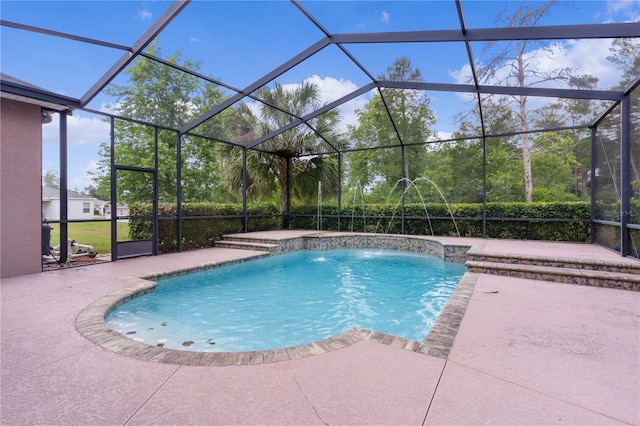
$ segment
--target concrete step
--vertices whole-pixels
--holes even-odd
[[[223,235],[221,241],[229,241],[247,243],[266,244],[277,245],[277,240],[272,239],[260,238],[251,237],[237,236]]]
[[[640,291],[640,275],[627,273],[607,271],[608,270],[595,270],[525,264],[521,264],[467,260],[466,265],[469,272],[481,273],[512,277],[583,285]]]
[[[477,253],[467,252],[467,261],[522,265],[527,265],[585,270],[602,271],[627,274],[640,275],[640,262],[635,263],[598,260],[578,260],[567,257],[563,258],[515,254],[491,253]]]
[[[224,239],[215,242],[215,247],[248,250],[267,252],[270,252],[277,248],[277,244],[269,243],[264,243],[248,241],[240,241],[228,240]]]

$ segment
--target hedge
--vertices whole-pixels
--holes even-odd
[[[243,227],[242,212],[242,205],[238,204],[200,203],[184,203],[182,211],[183,220],[182,239],[182,249],[192,249],[211,246],[225,234],[241,232]],[[159,223],[159,252],[171,252],[177,250],[177,205],[160,203],[158,207]],[[255,216],[268,216],[251,218],[248,223],[249,231],[269,230],[278,228],[279,221],[277,215],[278,211],[275,204],[263,203],[247,210],[249,214]],[[130,238],[135,239],[151,238],[152,233],[152,220],[130,219]],[[130,212],[130,216],[151,216],[153,206],[149,203],[139,203],[132,206]],[[189,219],[200,216],[216,216],[216,218]]]
[[[487,203],[487,237],[492,238],[567,241],[586,242],[590,240],[590,204],[585,202],[521,203]],[[450,212],[445,204],[427,203],[426,208],[421,204],[405,204],[405,234],[424,235],[457,236],[456,225],[462,237],[482,237],[482,204],[449,204]],[[402,233],[401,207],[394,204],[368,204],[363,212],[361,207],[342,209],[340,230],[362,232]],[[292,209],[292,214],[302,215],[291,219],[291,228],[317,229],[317,207],[297,206]],[[322,229],[337,230],[337,205],[322,205]],[[572,220],[577,222],[546,220],[544,219],[559,219]],[[507,218],[513,220],[503,220],[499,218]],[[455,223],[451,218],[451,214],[455,219]]]
[[[590,242],[590,204],[585,202],[535,203],[487,203],[487,237],[492,238]],[[243,227],[241,204],[185,203],[183,207],[182,249],[192,249],[211,246],[225,234],[241,232]],[[362,207],[342,207],[340,222],[342,231],[392,233],[401,234],[400,206],[396,204],[367,204],[363,213]],[[425,207],[421,204],[405,204],[405,234],[416,235],[456,236],[456,229],[445,204],[429,203]],[[461,236],[482,238],[482,204],[450,204],[450,208]],[[177,251],[177,213],[175,204],[160,204],[158,208],[159,218],[159,247],[161,252]],[[249,207],[248,231],[272,230],[279,229],[278,207],[273,203],[263,203]],[[291,210],[290,229],[318,229],[317,205],[293,205]],[[321,230],[338,230],[337,204],[325,203],[322,207]],[[150,238],[152,229],[152,220],[130,219],[130,235],[131,239]],[[136,204],[131,207],[131,216],[151,216],[151,204]],[[544,219],[560,219],[573,220],[564,222]]]

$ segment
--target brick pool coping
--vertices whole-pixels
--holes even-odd
[[[151,275],[120,277],[132,285],[100,298],[87,307],[76,317],[76,329],[86,338],[104,348],[121,355],[140,360],[168,364],[204,366],[253,365],[285,361],[308,357],[345,348],[363,340],[368,340],[406,350],[446,359],[449,352],[476,283],[478,274],[470,272],[465,273],[428,334],[422,342],[403,338],[362,328],[352,328],[338,335],[305,344],[269,350],[238,352],[202,352],[173,349],[155,346],[133,340],[107,326],[105,322],[106,315],[119,306],[134,298],[154,291],[157,283],[150,280],[162,277],[174,276],[228,265],[270,256],[266,253],[251,258],[221,262],[214,262],[168,271],[159,271]],[[458,256],[469,249],[469,245],[447,246],[457,248]],[[292,251],[306,248],[296,244],[295,249],[282,251]],[[409,251],[422,251],[412,246]],[[301,237],[290,240],[302,240],[308,237]],[[364,246],[361,248],[377,248]]]

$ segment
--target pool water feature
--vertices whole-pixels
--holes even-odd
[[[300,251],[159,280],[154,292],[137,297],[111,311],[105,319],[107,325],[134,340],[167,348],[209,352],[229,352],[264,350],[303,344],[336,335],[356,326],[413,340],[422,341],[466,270],[463,264],[445,262],[436,257],[410,252],[374,249],[340,249],[324,251]]]

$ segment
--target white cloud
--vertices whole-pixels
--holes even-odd
[[[259,117],[261,116],[261,105],[263,105],[259,102],[255,101],[251,100],[253,101],[247,101],[247,106],[251,112],[254,116]]]
[[[622,76],[622,71],[617,66],[606,59],[610,54],[611,40],[603,39],[582,39],[584,40],[570,41],[565,49],[559,54],[554,57],[559,66],[566,66],[574,68],[578,74],[591,74],[599,78],[598,87],[605,89],[610,88],[619,82]],[[554,64],[548,64],[550,68]]]
[[[307,78],[304,81],[316,84],[319,89],[320,100],[322,104],[330,103],[347,95],[358,89],[357,85],[349,80],[340,79],[339,80],[329,76],[322,78],[315,74]],[[368,100],[364,96],[360,96],[345,103],[339,106],[341,121],[338,126],[340,132],[347,132],[347,125],[357,125],[356,109],[362,109]],[[259,116],[261,105],[258,101],[251,101],[246,103],[255,116]],[[288,83],[282,85],[285,90],[289,91],[294,90],[301,85],[299,83]]]
[[[77,173],[69,173],[75,175],[68,186],[70,188],[76,188],[81,191],[85,188],[91,185],[95,185],[95,184],[90,173],[97,171],[98,167],[98,161],[92,160],[78,169]]]
[[[324,103],[330,103],[358,89],[357,85],[349,80],[340,79],[340,80],[327,76],[322,78],[315,74],[304,80],[307,82],[315,84],[319,87],[321,101]]]
[[[320,94],[320,99],[322,103],[330,103],[347,95],[358,89],[358,86],[350,80],[338,79],[327,76],[323,78],[315,74],[304,80],[318,86]],[[367,100],[361,96],[339,106],[340,113],[342,120],[339,126],[339,130],[346,133],[347,125],[353,125],[357,124],[357,118],[355,110],[360,109],[366,104]],[[298,84],[286,84],[282,85],[287,89],[292,89],[298,86]]]
[[[464,64],[461,68],[457,70],[449,71],[449,75],[454,79],[454,83],[464,85],[472,84],[472,73],[470,64]],[[457,93],[458,98],[465,102],[470,102],[476,99],[476,95],[472,93]]]
[[[342,119],[339,128],[341,132],[347,132],[347,125],[357,126],[358,120],[356,110],[362,110],[365,106],[369,99],[364,96],[360,96],[344,104],[340,108]]]
[[[110,114],[116,114],[117,116],[117,108],[121,104],[117,103],[115,104],[111,104],[105,103],[104,102],[100,104],[99,111],[102,112]]]
[[[199,43],[201,40],[196,37],[190,37],[189,39],[189,43]]]
[[[322,78],[315,74],[307,78],[303,81],[313,83],[318,86],[320,97],[320,103],[327,104],[339,99],[358,89],[358,86],[350,80],[338,79],[329,76]],[[338,107],[341,120],[338,126],[339,131],[343,132],[347,132],[347,125],[355,125],[359,122],[356,113],[356,109],[362,109],[368,100],[367,95],[363,95],[344,103]],[[251,101],[246,104],[255,116],[259,116],[261,103],[255,101]],[[295,90],[301,83],[286,83],[281,86],[286,90]]]
[[[75,117],[73,116],[68,118],[68,138],[71,146],[99,146],[100,143],[109,141],[110,128],[109,123],[100,118]]]
[[[623,72],[605,58],[610,55],[611,39],[582,39],[580,40],[571,40],[563,44],[558,43],[550,46],[546,52],[539,48],[524,55],[530,69],[535,69],[539,72],[550,72],[564,68],[571,68],[577,75],[588,74],[593,75],[599,78],[598,87],[602,89],[607,89],[619,82]],[[461,68],[448,72],[455,82],[461,84],[469,84],[471,73],[470,65],[464,64]],[[496,75],[493,83],[504,79],[509,71],[509,67],[504,67]],[[566,83],[560,82],[546,82],[543,87],[566,87]],[[491,80],[487,84],[492,84]]]
[[[140,20],[150,20],[152,17],[152,12],[147,9],[138,9],[137,11],[137,15]]]
[[[456,70],[450,70],[448,73],[453,79],[455,83],[460,84],[469,84],[471,76],[471,66],[467,63],[460,68]]]
[[[624,19],[630,22],[635,22],[640,21],[640,0],[607,0],[607,12],[610,17],[616,16],[620,16]]]
[[[452,138],[453,133],[451,132],[438,130],[438,131],[434,132],[436,133],[429,139],[434,141],[441,140],[447,140]]]
[[[68,144],[70,147],[75,146],[99,146],[100,143],[109,141],[109,135],[110,129],[109,124],[100,118],[94,117],[87,117],[75,115],[67,116],[67,131]],[[42,138],[45,144],[59,144],[59,119],[57,114],[53,116],[53,120],[50,124],[43,125]]]
[[[570,40],[562,44],[558,43],[547,47],[546,51],[540,49],[529,52],[524,56],[527,61],[527,67],[542,73],[555,71],[565,68],[571,68],[575,75],[593,75],[599,79],[597,88],[603,90],[609,89],[619,82],[622,76],[622,71],[617,66],[606,59],[610,54],[611,39],[582,39],[580,40]],[[457,84],[470,84],[471,69],[469,65],[463,65],[457,70],[449,71],[449,75]],[[527,83],[534,87],[557,88],[569,88],[567,81],[550,81],[538,84],[532,84],[533,80]],[[510,70],[510,66],[506,66],[497,72],[495,78],[481,84],[495,85],[504,80]],[[553,99],[540,97],[530,97],[528,103],[529,110],[541,107]],[[457,98],[468,104],[476,101],[476,95],[468,93],[456,93]],[[510,81],[511,86],[517,85],[516,81]]]
[[[103,142],[109,142],[110,127],[108,122],[103,121],[101,117],[94,116],[89,117],[76,114],[67,117],[68,150],[68,188],[82,190],[93,183],[91,177],[88,172],[96,169],[97,163],[95,159],[98,155],[98,146]],[[59,152],[57,147],[59,143],[59,116],[55,114],[51,123],[43,125],[42,129],[43,151],[42,167],[46,170],[53,170],[59,173]]]
[[[390,14],[387,12],[383,11],[382,13],[381,11],[381,21],[386,24],[390,22]]]

